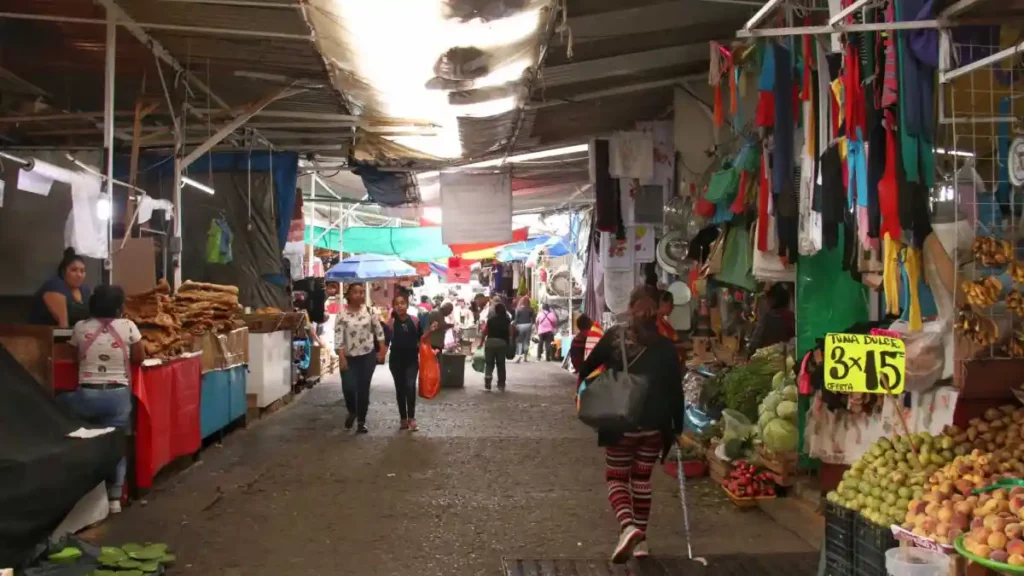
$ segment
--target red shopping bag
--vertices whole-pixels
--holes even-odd
[[[425,341],[421,341],[419,352],[419,395],[424,398],[431,399],[437,395],[440,389],[440,368],[439,363],[432,347]]]

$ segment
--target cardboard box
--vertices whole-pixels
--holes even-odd
[[[193,351],[202,352],[202,373],[224,369],[243,364],[249,364],[249,328],[240,328],[225,334],[215,334],[211,332],[207,332],[196,338],[193,347]]]
[[[325,373],[324,368],[323,356],[327,353],[321,348],[315,345],[310,348],[310,358],[309,367],[306,374],[310,377],[316,377],[321,376]]]

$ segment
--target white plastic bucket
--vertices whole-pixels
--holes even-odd
[[[886,551],[886,570],[890,576],[943,576],[949,573],[949,557],[942,553],[915,547],[897,547]]]

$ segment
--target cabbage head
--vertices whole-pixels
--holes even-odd
[[[781,390],[785,386],[786,380],[786,375],[784,371],[779,371],[773,376],[772,383],[772,390]]]
[[[758,422],[758,428],[763,429],[768,422],[777,418],[777,415],[773,412],[766,411],[761,413]]]
[[[798,406],[796,402],[786,400],[779,403],[776,410],[776,413],[779,418],[794,422],[797,418]]]
[[[780,393],[775,391],[772,391],[766,396],[759,408],[759,412],[764,413],[775,413],[778,405],[783,399]]]
[[[798,390],[795,384],[790,384],[782,389],[781,395],[783,399],[794,402],[798,401]]]
[[[795,425],[788,421],[780,418],[777,418],[768,422],[762,431],[762,438],[764,446],[772,452],[791,452],[796,450],[798,446],[799,434]]]

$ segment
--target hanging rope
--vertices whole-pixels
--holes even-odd
[[[574,39],[572,30],[568,23],[568,0],[562,0],[561,7],[561,22],[555,30],[559,33],[561,40],[567,45],[566,54],[568,59],[572,59],[573,55]]]
[[[251,163],[252,141],[249,137],[247,147],[247,206],[248,212],[247,231],[252,231],[252,216],[251,193]]]

